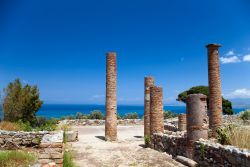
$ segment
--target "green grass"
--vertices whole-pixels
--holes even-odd
[[[28,152],[20,151],[0,151],[0,166],[3,167],[28,167],[30,165],[34,164],[36,162],[37,158],[34,154]]]
[[[64,152],[63,163],[63,167],[76,167],[74,163],[73,162],[73,157],[71,152],[67,151]]]

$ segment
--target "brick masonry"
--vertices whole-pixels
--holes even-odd
[[[108,52],[106,55],[106,112],[105,131],[105,136],[106,140],[110,141],[114,141],[117,140],[117,106],[116,91],[117,73],[116,54],[115,52]]]
[[[187,129],[187,118],[186,114],[180,114],[178,117],[178,130],[181,131],[186,131]]]
[[[208,70],[209,90],[209,120],[210,124],[209,125],[212,130],[212,133],[214,137],[216,133],[216,129],[222,124],[222,102],[221,85],[220,72],[219,55],[218,48],[222,45],[216,44],[210,44],[206,46],[208,50]]]
[[[208,126],[207,107],[207,101],[206,103],[207,98],[208,97],[202,94],[192,94],[188,96],[187,101],[187,156],[190,158],[194,157],[193,156],[194,146],[194,142],[199,140],[200,138],[207,139],[208,137]]]
[[[154,85],[154,81],[153,77],[145,77],[144,80],[144,136],[150,136],[150,87],[153,87]]]
[[[150,88],[150,132],[151,142],[153,139],[153,134],[156,133],[163,133],[164,131],[164,124],[163,107],[163,90],[161,87],[157,87],[155,86]]]

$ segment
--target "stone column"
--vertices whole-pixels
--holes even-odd
[[[163,107],[163,88],[154,86],[150,88],[150,133],[151,143],[153,140],[153,134],[156,133],[164,133],[164,124]]]
[[[181,131],[186,131],[187,127],[187,119],[186,114],[180,114],[178,117],[178,130]]]
[[[207,111],[207,104],[206,99],[207,99],[206,95],[200,94],[192,94],[188,96],[187,101],[187,155],[189,158],[193,158],[194,144],[194,142],[200,139],[200,138],[207,139],[208,137],[208,128],[207,124],[208,120]]]
[[[114,52],[108,52],[106,55],[106,112],[105,131],[105,136],[106,140],[110,141],[114,141],[117,140],[117,108],[116,89],[117,71],[116,58],[116,53]]]
[[[209,113],[208,111],[209,119],[209,126],[211,130],[212,128],[212,134],[214,137],[216,133],[216,129],[222,124],[222,98],[221,87],[220,72],[220,68],[219,59],[218,48],[222,45],[216,44],[210,44],[206,46],[208,50],[208,70],[209,90]]]
[[[154,85],[154,81],[153,77],[148,76],[150,77],[145,77],[144,80],[144,137],[150,137],[150,87],[153,87]]]

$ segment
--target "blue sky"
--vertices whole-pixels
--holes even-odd
[[[224,97],[249,101],[250,94],[250,0],[191,0],[187,1],[181,0],[109,0],[105,1],[97,0],[86,1],[82,0],[75,1],[55,0],[0,0],[0,87],[1,91],[11,81],[18,77],[24,83],[35,84],[39,86],[42,99],[47,103],[104,104],[105,86],[105,52],[110,51],[116,51],[118,62],[118,104],[143,104],[143,85],[144,76],[151,75],[155,77],[156,84],[164,88],[164,101],[165,105],[176,104],[175,99],[178,93],[196,85],[207,85],[207,54],[205,45],[209,43],[219,43],[223,45],[220,50],[222,87]]]

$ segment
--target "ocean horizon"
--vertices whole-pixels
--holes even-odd
[[[75,116],[77,112],[80,112],[84,114],[88,114],[95,110],[98,110],[105,114],[105,105],[101,105],[85,104],[86,105],[78,104],[44,104],[41,108],[36,114],[38,116],[43,116],[49,118],[60,118],[64,116],[74,115]],[[128,113],[134,113],[134,112],[138,113],[140,119],[143,115],[144,111],[144,106],[142,105],[118,105],[117,109],[119,116],[123,116]],[[186,106],[164,106],[164,110],[167,111],[171,111],[177,114],[185,113],[186,111]],[[233,108],[234,112],[234,114],[236,114],[242,111],[246,110],[246,108]],[[1,107],[0,109],[0,115],[2,119],[3,113]]]

